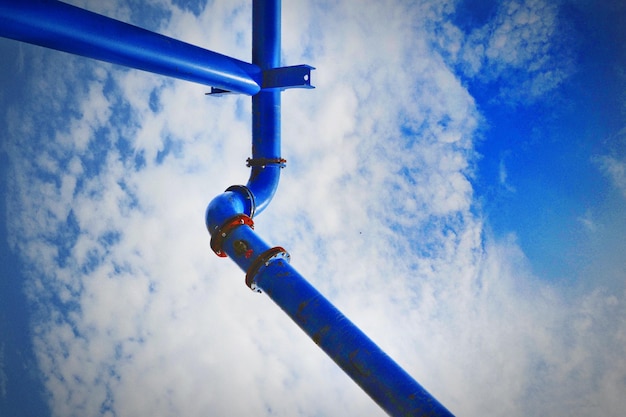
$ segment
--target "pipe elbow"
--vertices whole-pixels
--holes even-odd
[[[207,229],[211,236],[225,224],[229,220],[239,215],[244,214],[250,217],[254,217],[255,207],[255,200],[254,196],[248,187],[239,185],[235,185],[230,187],[223,193],[214,198],[207,207],[205,214],[205,222]]]
[[[280,177],[280,170],[285,163],[281,163],[282,165],[277,164],[262,166],[264,167],[253,167],[251,173],[250,179],[245,187],[251,192],[254,197],[255,205],[255,210],[254,214],[259,214],[268,206],[274,195],[277,189]]]

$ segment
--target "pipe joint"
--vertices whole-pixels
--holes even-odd
[[[233,230],[239,226],[246,225],[252,229],[254,229],[254,222],[250,217],[244,214],[239,214],[228,220],[212,235],[210,245],[218,257],[227,257],[226,253],[223,249],[223,245],[224,241]]]
[[[255,284],[255,279],[261,268],[269,266],[271,262],[278,259],[282,259],[289,263],[290,259],[290,255],[283,247],[274,247],[262,253],[252,262],[247,271],[245,279],[246,285],[252,290],[256,292],[261,292],[261,289]]]
[[[254,217],[256,209],[256,199],[252,191],[249,187],[241,185],[232,185],[226,189],[226,192],[236,192],[243,196],[244,200],[244,209],[243,213],[248,215],[251,219]]]
[[[255,200],[253,192],[246,186],[237,185],[229,187],[224,193],[214,198],[209,204],[206,210],[205,217],[206,226],[211,236],[215,235],[217,231],[221,229],[225,223],[240,215],[244,215],[250,218],[254,215],[255,209]]]

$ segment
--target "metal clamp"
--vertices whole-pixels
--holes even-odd
[[[259,288],[257,288],[253,281],[255,277],[259,271],[263,266],[268,266],[270,262],[276,259],[284,259],[289,263],[290,257],[288,252],[284,248],[280,247],[274,247],[260,254],[251,264],[246,274],[245,281],[247,286],[251,289],[256,292],[261,292]]]
[[[286,160],[282,158],[247,158],[246,163],[246,167],[260,167],[264,168],[268,165],[277,165],[281,168],[284,168],[286,165]]]
[[[228,220],[212,235],[210,243],[211,248],[215,252],[217,256],[222,257],[227,257],[227,254],[222,250],[223,243],[225,239],[231,231],[240,226],[245,225],[249,226],[252,229],[254,229],[254,223],[252,219],[248,216],[244,214],[240,214]]]

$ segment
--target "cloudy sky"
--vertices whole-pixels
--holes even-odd
[[[283,65],[312,64],[314,90],[289,90],[282,94],[283,157],[288,160],[275,199],[256,220],[256,230],[268,243],[288,248],[292,265],[457,416],[622,416],[626,404],[626,129],[626,8],[620,0],[432,1],[347,1],[286,1],[283,5]],[[247,182],[246,158],[250,156],[250,97],[241,96],[206,97],[207,87],[0,39],[0,416],[380,416],[384,413],[265,296],[249,290],[237,265],[213,255],[204,225],[205,206],[228,186]],[[249,62],[251,58],[251,1],[81,0],[73,4]]]

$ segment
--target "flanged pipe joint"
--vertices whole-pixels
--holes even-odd
[[[205,218],[207,228],[211,236],[211,248],[219,257],[230,257],[246,274],[246,285],[256,291],[260,291],[255,282],[255,276],[265,267],[275,260],[281,259],[288,262],[290,257],[288,253],[281,247],[271,247],[254,232],[254,223],[252,219],[255,207],[254,196],[246,186],[232,186],[212,201],[207,208]]]

